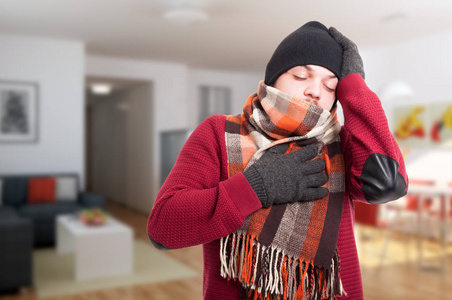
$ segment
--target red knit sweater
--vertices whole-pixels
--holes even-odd
[[[170,174],[159,192],[148,220],[147,231],[150,238],[168,249],[175,249],[203,244],[203,261],[204,265],[203,288],[204,299],[218,300],[223,299],[231,300],[239,299],[241,284],[223,279],[220,275],[220,246],[219,239],[234,232],[243,225],[245,219],[248,215],[261,208],[261,203],[241,172],[228,179],[227,170],[227,153],[225,143],[225,116],[215,115],[205,120],[191,135],[184,146]],[[380,153],[396,160],[399,164],[399,173],[408,181],[401,153],[389,130],[385,116],[379,100],[375,94],[369,90],[361,76],[352,73],[339,83],[337,93],[344,111],[345,123],[341,130],[342,148],[344,155],[347,180],[342,217],[337,245],[341,260],[341,276],[344,288],[348,295],[345,299],[363,299],[361,276],[353,230],[354,220],[353,200],[365,201],[361,189],[360,174],[365,161],[373,153]]]

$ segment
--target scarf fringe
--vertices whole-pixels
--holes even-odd
[[[271,246],[267,247],[257,242],[255,238],[237,232],[221,239],[220,244],[221,276],[230,280],[239,280],[244,288],[244,299],[289,300],[316,299],[331,299],[346,295],[340,279],[340,260],[336,250],[329,269],[315,267],[311,262],[302,261],[298,258],[289,257],[281,250]]]

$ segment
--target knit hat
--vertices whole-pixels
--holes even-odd
[[[339,78],[341,70],[343,50],[341,45],[330,35],[326,26],[316,21],[312,21],[305,24],[286,37],[279,45],[276,49],[266,67],[265,80],[265,84],[271,85],[284,73],[288,70],[296,66],[312,64],[321,66],[326,68],[335,74]]]

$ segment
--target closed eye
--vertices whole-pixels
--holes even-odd
[[[306,77],[302,77],[295,75],[293,75],[296,80],[306,80],[307,78]]]
[[[328,91],[333,92],[335,91],[335,89],[325,85],[325,87]]]

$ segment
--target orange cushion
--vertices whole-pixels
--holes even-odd
[[[48,203],[55,202],[55,178],[51,177],[45,178],[30,178],[28,182],[28,194],[27,203]]]

